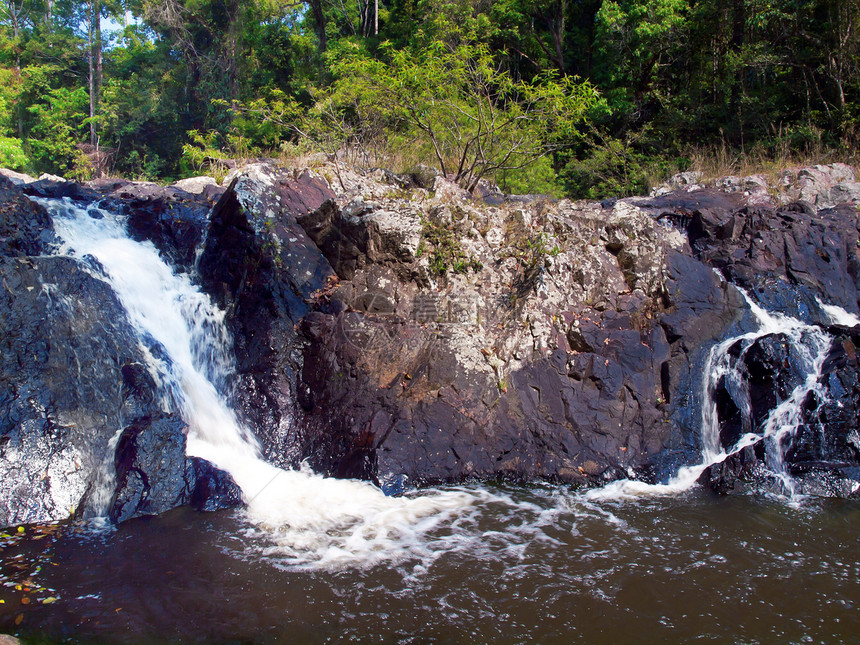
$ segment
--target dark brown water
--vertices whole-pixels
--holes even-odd
[[[337,570],[291,569],[263,531],[246,522],[241,513],[199,514],[181,509],[162,517],[132,521],[113,531],[69,526],[54,534],[34,526],[3,540],[0,633],[16,633],[27,642],[54,641],[124,643],[157,642],[225,643],[252,642],[498,643],[641,642],[860,642],[860,559],[858,555],[859,502],[806,501],[797,504],[761,497],[717,498],[696,489],[677,496],[591,502],[561,487],[495,488],[484,506],[427,534],[424,556],[365,567],[355,565]]]

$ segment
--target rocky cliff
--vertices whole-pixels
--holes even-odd
[[[169,188],[107,180],[85,186],[50,179],[2,185],[2,251],[3,399],[0,432],[0,524],[63,518],[85,504],[108,460],[116,462],[112,514],[118,520],[192,501],[203,508],[238,502],[235,488],[209,466],[184,459],[182,421],[159,410],[123,313],[94,268],[52,254],[51,218],[19,192],[101,202],[124,213],[134,237],[151,240],[177,270],[193,271],[197,281],[227,313],[238,368],[231,394],[236,411],[261,440],[267,460],[289,468],[304,460],[328,475],[370,479],[392,494],[411,486],[476,478],[541,479],[590,485],[625,477],[659,481],[700,458],[702,367],[714,343],[743,327],[746,304],[734,285],[744,287],[763,305],[828,329],[835,337],[824,371],[825,388],[806,404],[806,417],[789,458],[798,477],[814,471],[838,483],[825,494],[853,494],[858,476],[858,329],[834,325],[824,305],[857,315],[860,269],[857,256],[860,191],[850,168],[837,165],[797,171],[770,185],[762,178],[733,179],[705,187],[684,176],[651,197],[592,203],[506,196],[486,185],[471,196],[441,176],[405,176],[328,167],[295,170],[264,161],[234,171],[222,189],[207,181]],[[724,492],[753,477],[763,458],[752,447],[707,475],[714,488]],[[780,356],[773,349],[750,354],[777,394],[759,399],[759,418],[780,402]],[[728,428],[737,412],[726,404],[721,423]]]
[[[485,186],[479,198],[438,177],[400,177],[379,170],[371,173],[294,171],[261,164],[240,171],[214,213],[200,267],[202,283],[229,309],[243,378],[239,406],[263,439],[270,458],[288,466],[306,458],[314,468],[332,475],[372,479],[393,493],[407,486],[471,478],[550,479],[591,485],[622,477],[663,480],[681,464],[697,462],[701,448],[701,371],[709,348],[739,325],[747,307],[732,283],[750,289],[765,305],[828,327],[822,303],[857,313],[857,194],[850,170],[840,166],[804,170],[772,194],[750,179],[710,186],[688,186],[656,197],[587,204],[532,197],[507,197]],[[827,202],[808,185],[811,177],[836,177],[819,183]],[[857,453],[843,440],[839,459]],[[855,425],[844,416],[842,435],[846,438]],[[834,209],[831,194],[851,197]],[[846,396],[834,387],[835,402]]]

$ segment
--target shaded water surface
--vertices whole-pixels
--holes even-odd
[[[831,642],[860,640],[860,562],[857,557],[860,502],[804,502],[793,504],[761,497],[717,498],[696,489],[675,497],[588,501],[560,487],[494,488],[478,508],[428,533],[425,556],[368,560],[374,564],[326,568],[290,563],[268,534],[246,520],[242,512],[203,514],[180,509],[158,518],[134,520],[109,531],[74,526],[40,540],[32,528],[4,548],[0,612],[0,633],[18,633],[25,641],[116,642],[449,642],[661,642],[700,640],[726,642]]]

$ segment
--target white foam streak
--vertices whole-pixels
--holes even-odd
[[[641,497],[678,495],[690,490],[707,467],[720,460],[719,458],[710,464],[701,464],[692,466],[682,467],[677,474],[664,484],[651,484],[641,481],[626,479],[613,482],[598,489],[591,489],[583,494],[584,499],[595,501],[635,499]]]
[[[818,303],[821,308],[828,316],[833,324],[846,326],[847,327],[854,327],[860,324],[860,318],[853,314],[838,306],[825,304],[820,301]]]

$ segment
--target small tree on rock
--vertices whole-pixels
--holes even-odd
[[[386,133],[427,145],[440,171],[472,191],[481,178],[500,172],[520,169],[551,153],[577,136],[577,128],[597,99],[596,90],[588,83],[573,77],[559,77],[549,73],[529,83],[514,79],[499,63],[485,44],[465,42],[456,45],[434,40],[420,50],[395,50],[385,43],[381,48],[384,59],[368,57],[360,48],[340,52],[332,67],[338,78],[317,103],[317,114],[334,115],[347,123],[351,118],[387,124]]]

